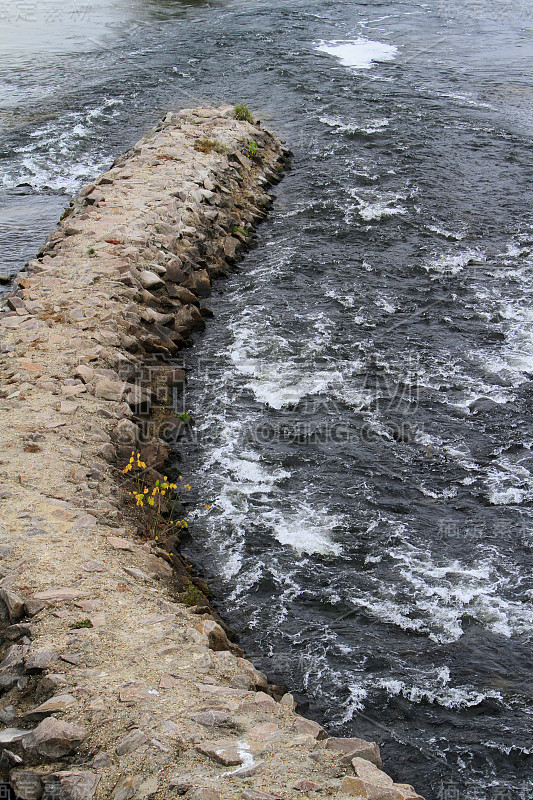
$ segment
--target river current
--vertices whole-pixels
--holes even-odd
[[[530,3],[501,0],[356,1],[204,0],[47,0],[41,4],[0,0],[0,272],[12,274],[33,254],[71,197],[168,110],[202,103],[245,102],[283,137],[295,155],[255,247],[229,279],[218,284],[210,303],[215,313],[198,349],[184,356],[191,375],[184,408],[195,417],[191,437],[180,445],[180,468],[193,488],[191,537],[185,548],[211,584],[222,614],[271,681],[286,683],[311,715],[335,733],[378,740],[386,769],[397,779],[413,783],[429,800],[521,800],[531,797],[533,470],[533,218],[531,208],[533,145],[533,23]]]

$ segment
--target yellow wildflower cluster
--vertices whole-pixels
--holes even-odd
[[[127,474],[135,467],[142,469],[146,469],[146,463],[141,460],[139,451],[135,454],[133,450],[129,461],[125,468],[122,471],[123,474]]]

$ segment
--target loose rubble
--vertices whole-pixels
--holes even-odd
[[[3,641],[0,657],[0,779],[9,780],[19,800],[136,800],[184,797],[191,800],[293,800],[304,796],[365,797],[375,800],[421,800],[412,787],[396,783],[382,771],[378,745],[363,740],[330,738],[320,725],[295,714],[293,696],[274,686],[249,662],[206,600],[206,587],[179,555],[179,540],[166,549],[137,537],[122,500],[121,467],[135,448],[156,476],[183,431],[183,422],[166,410],[171,393],[181,390],[187,377],[172,359],[206,323],[212,281],[229,273],[254,238],[253,227],[264,218],[270,201],[268,188],[279,180],[289,152],[258,123],[236,121],[232,107],[190,109],[170,114],[75,199],[37,255],[17,277],[14,291],[0,299],[0,621]],[[191,584],[202,603],[191,608],[177,599]]]

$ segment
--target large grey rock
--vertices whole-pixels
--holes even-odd
[[[13,744],[20,741],[31,733],[31,731],[15,728],[5,728],[0,731],[0,745],[8,745]]]
[[[25,671],[31,674],[43,671],[49,667],[53,662],[57,661],[59,657],[57,652],[52,650],[41,650],[30,655],[25,662]]]
[[[24,662],[24,660],[29,650],[29,646],[21,644],[22,645],[11,645],[4,654],[4,657],[0,663],[0,675],[10,675],[17,672],[21,673]]]
[[[73,752],[85,738],[86,732],[83,728],[58,720],[53,717],[48,717],[39,724],[29,735],[24,737],[22,744],[26,753],[31,756],[38,755],[53,759],[60,758]]]

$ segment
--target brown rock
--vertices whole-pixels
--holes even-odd
[[[83,597],[87,597],[90,593],[89,591],[73,588],[57,588],[55,589],[46,590],[35,594],[33,599],[45,601],[71,601]]]
[[[20,645],[12,645],[7,649],[1,662],[0,663],[0,675],[5,675],[21,669],[24,663],[24,660],[27,655],[29,648],[27,645],[22,644]]]
[[[237,749],[236,742],[214,741],[206,741],[196,746],[196,750],[200,753],[225,766],[233,766],[240,765],[243,760]]]
[[[25,602],[25,612],[28,616],[33,617],[35,616],[46,607],[45,602],[38,600],[34,599],[30,599]]]
[[[163,674],[161,677],[159,686],[163,689],[171,689],[175,687],[179,682],[179,681],[170,674]]]
[[[93,560],[88,561],[83,564],[83,569],[88,572],[102,572],[106,571],[106,567],[100,562]]]
[[[140,436],[140,430],[138,426],[129,419],[121,419],[112,431],[112,437],[114,441],[121,445],[131,447],[132,449],[136,447],[136,444]]]
[[[132,682],[124,685],[119,691],[119,698],[121,702],[136,702],[143,700],[150,699],[151,695],[150,696],[148,688],[145,683],[137,682]]]
[[[131,800],[142,780],[142,776],[129,776],[120,779],[116,785],[112,796],[112,800]]]
[[[11,621],[16,622],[22,618],[25,614],[24,601],[15,593],[7,589],[0,589],[0,598],[4,603],[7,609]]]
[[[222,800],[222,797],[218,791],[213,788],[209,787],[199,787],[192,792],[188,797],[188,800]]]
[[[25,752],[30,756],[39,755],[51,759],[60,758],[73,752],[85,738],[86,732],[83,728],[60,721],[52,717],[48,717],[39,724],[29,735],[24,737],[22,744]]]
[[[33,635],[33,628],[30,624],[24,623],[18,623],[9,626],[6,628],[4,634],[6,639],[10,641],[15,641],[20,638],[25,637],[31,639]]]
[[[44,694],[66,686],[67,684],[66,675],[59,673],[50,673],[42,678],[37,685],[38,692]]]
[[[97,381],[94,392],[96,397],[107,400],[117,402],[121,400],[125,390],[126,386],[123,382],[118,381],[114,381],[108,378],[102,377]]]
[[[61,793],[60,796],[63,800],[92,800],[100,780],[100,776],[95,773],[87,771],[82,771],[70,770],[57,773],[53,776],[59,779]]]
[[[352,758],[352,765],[356,775],[366,782],[377,785],[388,787],[392,787],[394,781],[388,775],[380,770],[373,764],[367,760],[359,757]]]
[[[115,536],[111,536],[107,538],[108,543],[115,549],[124,550],[134,552],[134,546],[132,541],[130,540]]]
[[[94,370],[90,367],[84,364],[80,364],[73,373],[75,377],[79,377],[86,384],[92,380],[94,376]]]
[[[314,782],[307,779],[303,779],[295,784],[293,788],[298,791],[307,792],[320,790],[322,787],[318,784],[314,783]]]
[[[146,558],[146,563],[147,567],[151,573],[155,574],[156,577],[164,579],[170,579],[173,575],[173,568],[165,561],[161,558],[155,555],[149,554]]]
[[[27,658],[25,662],[25,671],[28,673],[37,673],[43,671],[49,667],[51,663],[58,660],[58,652],[51,650],[42,650],[34,653]]]
[[[212,620],[208,619],[209,620],[204,620],[196,626],[197,629],[208,637],[210,650],[218,651],[230,650],[231,646],[224,631],[220,625]]]
[[[118,755],[124,755],[133,752],[148,742],[148,737],[139,729],[135,729],[126,735],[116,746],[116,751]]]
[[[306,719],[302,717],[297,717],[295,721],[296,726],[300,733],[301,733],[313,736],[316,740],[322,740],[328,738],[328,735],[324,728],[314,721]]]
[[[18,800],[39,800],[42,796],[44,788],[41,780],[38,774],[32,770],[20,769],[12,769],[9,775],[10,782]]]
[[[363,781],[359,778],[351,776],[345,776],[342,781],[341,786],[341,792],[342,792],[351,796],[362,797],[367,797],[366,787]]]
[[[355,756],[369,761],[380,769],[382,764],[378,745],[374,742],[370,742],[357,738],[344,738],[330,737],[326,744],[326,749],[334,750],[346,755],[342,760],[342,763],[349,764]]]
[[[59,713],[64,711],[76,704],[76,700],[71,694],[65,694],[61,695],[58,695],[51,698],[35,708],[25,713],[25,718],[30,719],[40,719],[51,714]]]
[[[244,792],[243,796],[243,800],[284,800],[278,795],[273,795],[257,790],[250,789]]]
[[[215,711],[208,711],[199,713],[192,716],[191,719],[195,722],[205,727],[230,727],[228,728],[236,727],[231,715],[227,712],[214,710]]]

